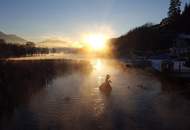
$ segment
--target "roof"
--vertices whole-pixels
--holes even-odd
[[[190,33],[189,35],[187,34],[181,34],[177,37],[184,39],[186,39],[190,40]]]

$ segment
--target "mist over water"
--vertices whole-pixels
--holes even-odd
[[[2,130],[21,129],[31,129],[41,130],[46,129],[55,130],[82,130],[86,129],[93,130],[116,130],[135,129],[145,130],[152,129],[159,130],[163,129],[172,130],[177,130],[182,129],[186,130],[190,129],[190,100],[177,92],[173,90],[173,86],[178,86],[178,84],[162,80],[152,74],[142,70],[126,68],[122,62],[111,59],[101,59],[95,58],[91,59],[85,58],[73,58],[76,60],[46,60],[23,60],[9,61],[0,65],[5,69],[12,70],[13,74],[9,76],[1,71],[1,85],[3,85],[0,90],[7,92],[9,96],[8,97],[1,95],[1,100],[0,127]],[[111,80],[112,92],[108,94],[104,94],[99,91],[99,86],[104,82],[106,74],[111,75]],[[24,70],[18,73],[20,69]],[[13,80],[12,82],[6,80]],[[15,78],[19,75],[19,78]]]

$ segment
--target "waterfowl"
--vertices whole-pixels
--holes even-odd
[[[110,86],[111,80],[110,79],[110,75],[106,75],[105,82],[100,85],[99,89],[103,92],[110,92],[112,89],[111,84]]]

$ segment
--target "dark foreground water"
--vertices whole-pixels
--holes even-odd
[[[184,96],[183,92],[188,90],[181,85],[173,82],[162,80],[151,74],[142,70],[126,68],[117,62],[119,61],[95,59],[88,62],[76,61],[53,61],[49,60],[39,61],[13,61],[1,63],[0,94],[0,129],[3,130],[65,130],[190,130],[190,101],[187,94]],[[109,94],[104,94],[99,91],[99,87],[104,80],[106,74],[110,74],[111,76],[113,91]]]

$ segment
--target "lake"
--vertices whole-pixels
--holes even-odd
[[[154,74],[140,69],[128,68],[120,61],[113,59],[85,58],[76,59],[71,60],[62,60],[64,59],[52,60],[48,59],[40,60],[33,59],[27,60],[15,60],[1,62],[0,95],[1,110],[0,115],[0,129],[3,130],[59,130],[141,130],[190,130],[190,98],[185,94],[186,90],[183,86],[174,82],[160,78]],[[100,93],[99,86],[104,82],[106,74],[110,74],[112,83],[111,82],[112,89],[111,93]]]

